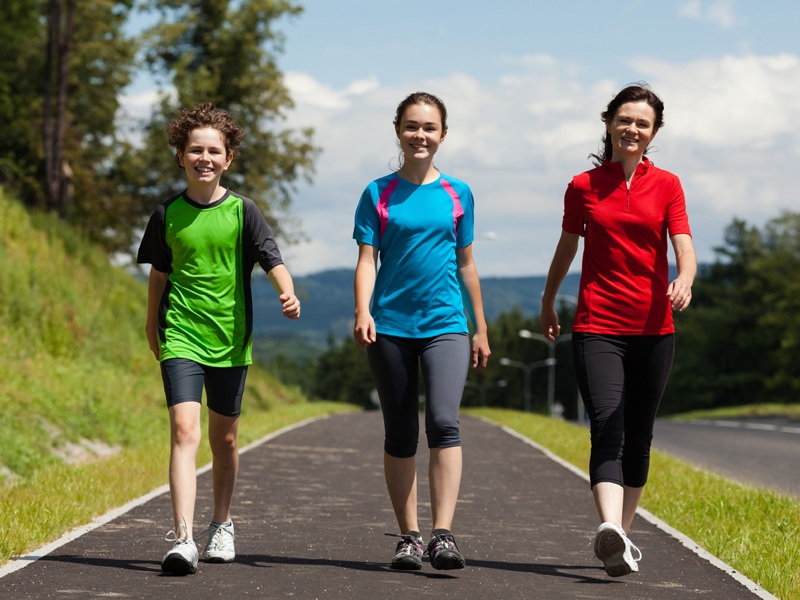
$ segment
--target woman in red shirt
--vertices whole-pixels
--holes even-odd
[[[609,576],[622,576],[637,570],[641,553],[627,537],[648,475],[650,448],[655,418],[674,358],[673,311],[682,311],[690,304],[696,261],[681,183],[675,175],[657,168],[644,154],[663,123],[664,102],[645,84],[633,84],[618,92],[601,116],[606,128],[601,154],[593,156],[596,168],[574,177],[566,190],[562,232],[549,271],[539,320],[544,334],[552,341],[561,333],[555,306],[558,289],[568,271],[583,236],[584,246],[579,297],[572,338],[578,384],[591,424],[590,482],[601,523],[595,537],[594,550]],[[668,239],[673,244],[679,276],[673,281],[668,281]]]

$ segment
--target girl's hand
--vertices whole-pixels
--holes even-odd
[[[471,365],[478,373],[482,371],[487,367],[489,357],[491,353],[487,337],[485,333],[474,333],[472,341],[472,350]]]
[[[368,313],[365,315],[358,315],[355,320],[354,331],[353,335],[356,342],[359,346],[364,347],[368,346],[376,341],[376,334],[374,321],[371,315]]]

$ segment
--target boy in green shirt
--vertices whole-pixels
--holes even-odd
[[[174,544],[161,563],[162,571],[184,575],[196,572],[199,556],[193,537],[193,519],[196,495],[195,461],[200,439],[201,390],[205,387],[209,411],[208,434],[212,455],[214,510],[204,560],[208,562],[231,562],[235,556],[233,523],[230,518],[230,509],[238,468],[238,423],[248,364],[252,364],[252,324],[251,274],[256,262],[262,266],[275,289],[285,317],[296,320],[300,315],[300,303],[295,295],[292,277],[284,265],[270,228],[253,201],[219,185],[222,175],[229,167],[243,137],[243,130],[233,122],[229,114],[208,103],[183,111],[168,127],[169,144],[176,149],[175,163],[186,173],[187,189],[158,206],[149,221],[138,252],[137,263],[151,263],[146,331],[151,351],[160,363],[170,418],[171,444],[169,471],[170,489],[175,527],[166,538]]]

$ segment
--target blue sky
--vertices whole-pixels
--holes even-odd
[[[279,63],[296,104],[286,120],[289,127],[314,126],[317,144],[323,148],[313,185],[300,185],[292,206],[309,240],[283,250],[289,269],[297,275],[355,265],[356,247],[351,238],[353,210],[366,183],[386,173],[397,151],[391,122],[396,105],[406,94],[420,89],[438,94],[448,106],[450,131],[435,160],[441,171],[469,182],[476,198],[476,238],[474,252],[479,272],[485,276],[545,274],[559,235],[564,188],[573,175],[592,167],[586,156],[596,150],[604,129],[598,115],[615,92],[631,81],[647,80],[665,101],[665,125],[654,141],[653,161],[681,177],[699,258],[709,262],[733,217],[758,225],[788,209],[800,210],[795,175],[800,158],[800,3],[793,0],[632,0],[555,2],[424,0],[385,3],[350,0],[306,0],[304,14],[277,24],[287,38]],[[141,114],[153,99],[142,78],[123,101],[130,114]]]

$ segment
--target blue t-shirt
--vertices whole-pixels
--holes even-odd
[[[442,174],[435,182],[422,185],[413,184],[393,173],[370,183],[362,194],[355,216],[354,240],[379,248],[380,263],[372,300],[371,312],[378,333],[400,337],[419,338],[431,337],[448,333],[468,333],[463,301],[457,273],[456,249],[469,246],[473,242],[474,202],[472,192],[466,183]]]

